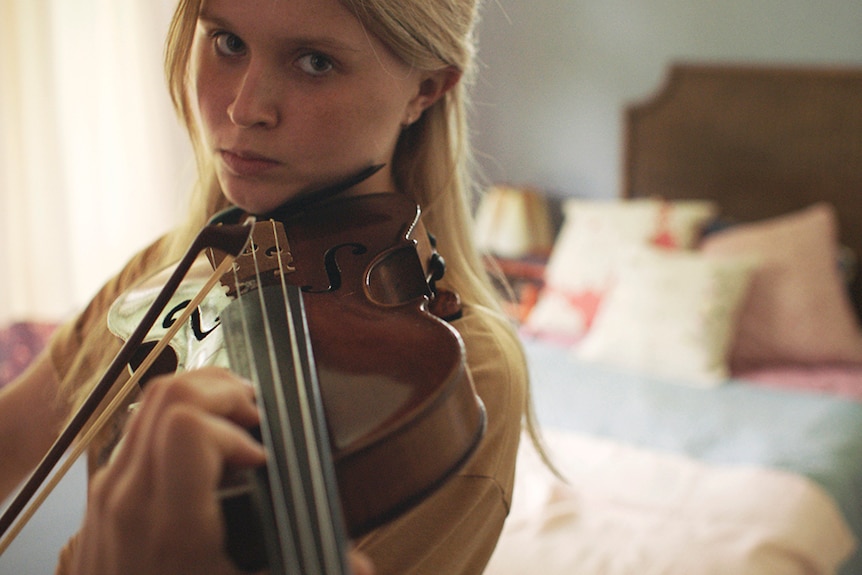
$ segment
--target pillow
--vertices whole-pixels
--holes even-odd
[[[655,199],[643,199],[612,201],[569,199],[563,206],[565,220],[549,259],[545,274],[545,286],[536,305],[526,319],[524,329],[529,333],[574,342],[588,331],[601,301],[613,283],[621,253],[633,246],[654,245],[683,248],[691,247],[699,238],[701,229],[716,213],[715,205],[707,201],[683,201],[667,202]]]
[[[862,363],[862,335],[839,270],[835,263],[838,258],[838,225],[834,209],[830,204],[819,203],[793,213],[763,221],[739,225],[706,238],[702,246],[702,253],[716,255],[750,254],[757,256],[762,262],[752,279],[752,285],[744,306],[736,340],[731,354],[731,366],[734,371],[779,364]]]
[[[740,372],[735,375],[740,381],[783,389],[796,389],[843,397],[862,403],[862,365],[796,365],[794,366],[785,366],[769,367]]]
[[[708,257],[690,251],[641,248],[630,252],[614,286],[601,306],[591,330],[572,351],[578,359],[601,363],[647,375],[703,387],[720,384],[729,378],[728,357],[743,297],[748,286],[754,262],[751,258],[731,257]]]

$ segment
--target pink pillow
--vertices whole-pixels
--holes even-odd
[[[752,383],[772,387],[801,390],[831,394],[862,402],[862,364],[851,366],[798,366],[765,368],[742,372],[737,375],[738,379]]]
[[[743,309],[731,356],[732,371],[777,364],[862,363],[862,334],[837,266],[838,246],[837,219],[833,207],[825,203],[818,203],[797,212],[763,221],[735,226],[707,237],[701,247],[705,254],[754,255],[758,262]]]

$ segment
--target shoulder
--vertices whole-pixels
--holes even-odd
[[[527,383],[526,368],[517,335],[507,319],[486,308],[467,304],[462,317],[450,323],[460,334],[464,345],[468,370],[473,384],[485,407],[487,420],[486,431],[475,452],[463,468],[420,504],[403,515],[358,540],[356,546],[371,556],[378,572],[417,575],[444,573],[460,574],[481,573],[497,542],[511,503],[515,462],[519,443],[522,418],[525,410]]]
[[[499,315],[491,310],[476,306],[465,306],[463,317],[451,323],[461,335],[465,347],[467,364],[478,393],[488,408],[494,407],[496,416],[501,409],[519,416],[523,413],[527,389],[527,370],[522,347],[518,335],[508,319]]]
[[[509,319],[497,312],[480,306],[467,304],[462,317],[451,324],[460,333],[465,345],[468,364],[472,372],[483,369],[494,369],[499,376],[509,380],[524,381],[526,377],[526,366],[522,347],[516,331]]]
[[[523,418],[526,410],[528,387],[528,374],[520,341],[510,321],[491,310],[480,307],[466,305],[463,317],[451,323],[461,334],[465,347],[467,365],[477,393],[485,406],[487,419],[487,430],[477,451],[461,474],[488,478],[497,485],[504,504],[508,507],[513,486],[513,474]]]
[[[357,540],[356,547],[370,556],[378,573],[406,575],[477,574],[483,571],[496,545],[508,511],[500,496],[498,486],[491,479],[459,475],[451,479],[427,499],[405,514]]]
[[[107,281],[89,302],[87,306],[72,319],[59,328],[52,339],[48,349],[53,366],[59,381],[63,381],[84,346],[85,341],[107,331],[105,318],[108,310],[113,302],[125,291],[139,281],[163,267],[167,244],[167,237],[162,237],[134,255],[117,274]]]

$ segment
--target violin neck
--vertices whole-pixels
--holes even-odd
[[[255,547],[265,550],[265,563],[273,574],[310,575],[344,575],[348,572],[346,556],[347,536],[338,495],[338,489],[313,357],[310,346],[301,291],[295,286],[276,285],[256,290],[237,299],[222,312],[221,319],[232,370],[255,384],[261,417],[260,435],[268,454],[268,465],[253,473],[250,503],[259,517],[260,533],[232,523],[231,503],[224,506],[228,530],[228,547],[240,567],[254,571],[264,566]]]

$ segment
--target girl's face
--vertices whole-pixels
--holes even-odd
[[[265,213],[296,196],[336,183],[373,164],[387,164],[385,168],[355,188],[352,193],[394,191],[390,167],[396,142],[404,124],[413,121],[457,79],[451,71],[428,73],[411,68],[368,32],[338,0],[203,0],[192,50],[192,74],[204,142],[214,156],[217,176],[227,199],[251,213]]]

